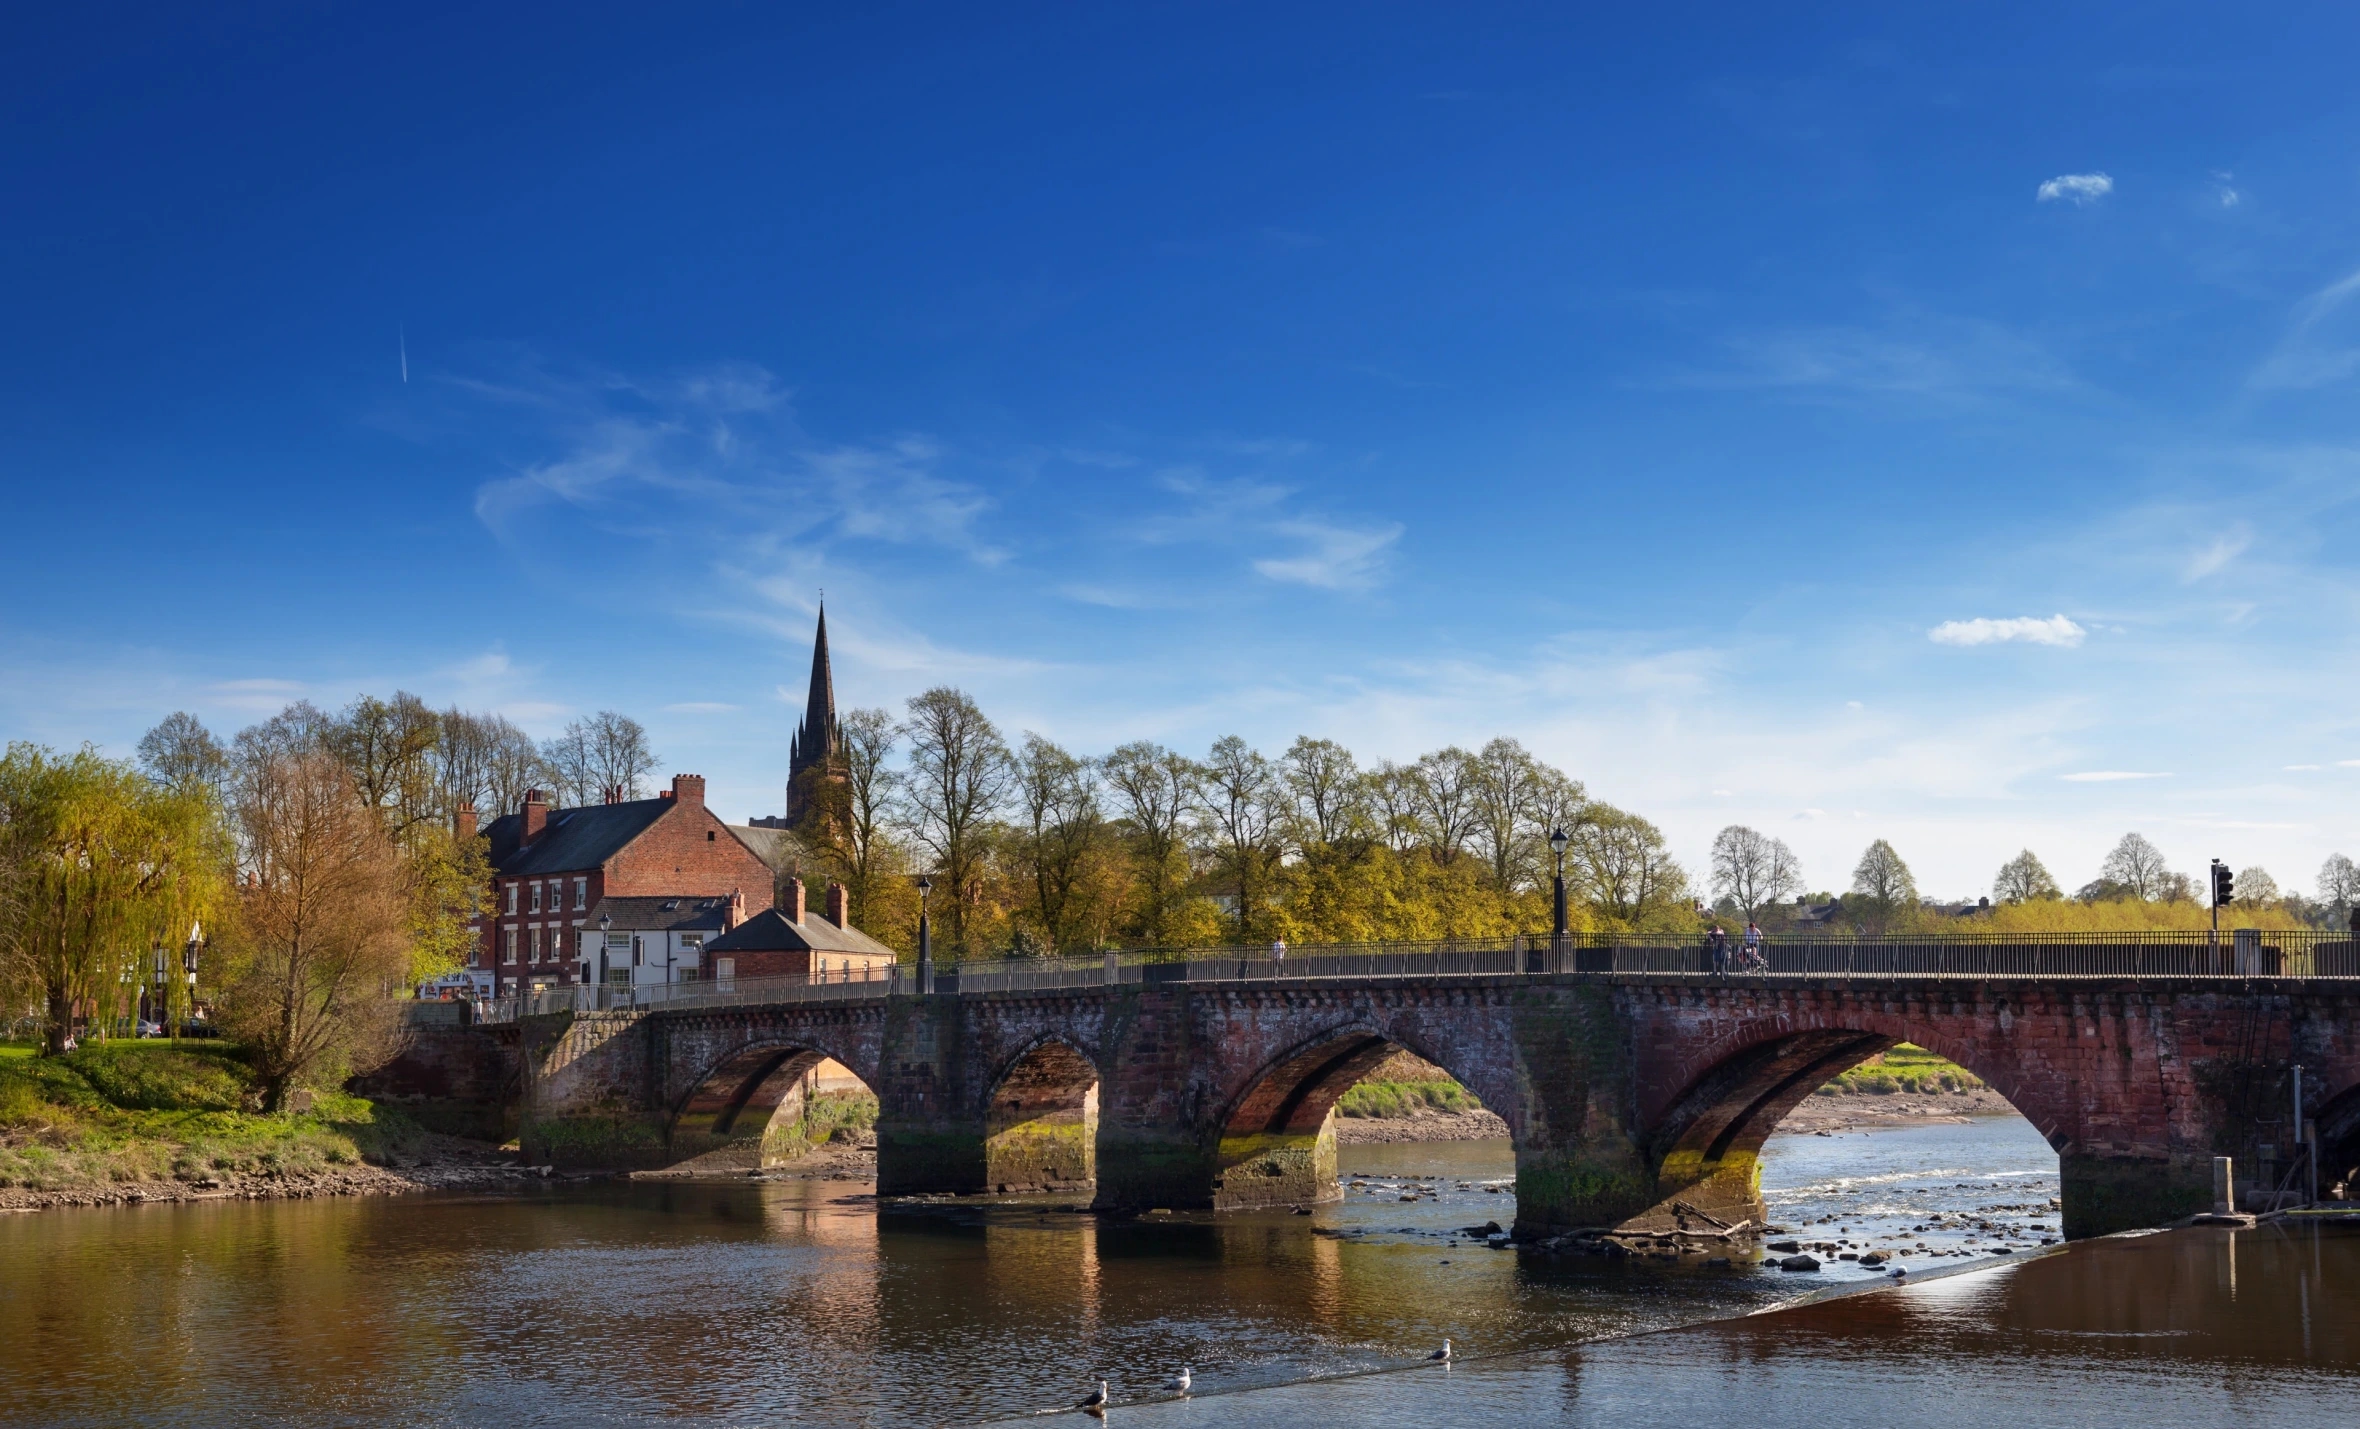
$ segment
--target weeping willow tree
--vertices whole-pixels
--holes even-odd
[[[77,1022],[121,1009],[161,949],[176,950],[197,921],[211,919],[222,907],[229,886],[230,844],[215,797],[201,783],[166,784],[147,778],[131,763],[106,759],[89,746],[65,755],[28,743],[16,743],[0,759],[0,954],[16,983],[37,996],[43,1015],[45,1051],[62,1054]]]

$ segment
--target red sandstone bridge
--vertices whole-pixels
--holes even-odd
[[[1445,1068],[1507,1122],[1515,1147],[1520,1234],[1623,1223],[1710,1230],[1763,1219],[1756,1157],[1778,1120],[1836,1074],[1905,1040],[1959,1062],[2019,1108],[2060,1155],[2065,1233],[2077,1237],[2160,1223],[2212,1206],[2212,1158],[2228,1154],[2268,1178],[2297,1146],[2290,1084],[2299,1063],[2310,1092],[2324,1182],[2346,1178],[2360,1156],[2360,942],[2346,935],[2236,933],[1796,939],[1772,943],[1766,972],[1717,976],[1694,938],[1597,937],[1271,951],[1227,949],[949,965],[922,996],[906,973],[870,982],[807,980],[674,985],[605,1007],[585,988],[491,1014],[523,1060],[522,1134],[528,1153],[571,1165],[666,1165],[727,1148],[774,1163],[800,1154],[804,1074],[829,1057],[856,1072],[878,1096],[878,1182],[883,1195],[1088,1189],[1102,1208],[1236,1208],[1313,1203],[1337,1196],[1331,1112],[1343,1092],[1399,1048]]]

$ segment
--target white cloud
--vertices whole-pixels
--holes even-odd
[[[2220,536],[2190,558],[2183,572],[2184,580],[2193,582],[2217,573],[2252,545],[2255,535],[2241,523],[2238,527]]]
[[[2065,782],[2110,782],[2170,778],[2169,772],[2155,772],[2103,770],[2071,773],[2059,776]]]
[[[1946,621],[1932,628],[1927,635],[1934,643],[1964,647],[2010,642],[2021,642],[2068,648],[2079,646],[2087,636],[2085,628],[2059,613],[2048,619],[2021,617],[1997,619],[1985,618]]]
[[[1255,561],[1252,568],[1268,579],[1334,590],[1363,590],[1375,585],[1382,575],[1388,551],[1406,529],[1400,522],[1365,528],[1342,527],[1311,519],[1282,522],[1273,527],[1277,534],[1304,542],[1308,549],[1286,558],[1267,558]]]
[[[2079,205],[2087,204],[2110,193],[2114,186],[2111,177],[2101,171],[2097,173],[2060,175],[2044,182],[2038,187],[2037,200],[2043,202],[2062,200]]]
[[[2329,321],[2360,289],[2360,272],[2351,273],[2308,296],[2296,306],[2293,326],[2249,381],[2256,388],[2315,388],[2346,379],[2360,364],[2360,349],[2351,345],[2347,331],[2340,342],[2335,339],[2339,325]]]
[[[2337,761],[2337,767],[2352,768],[2360,768],[2360,759],[2350,759]]]
[[[2239,206],[2243,200],[2243,195],[2232,183],[2234,174],[2224,171],[2215,171],[2213,175],[2215,182],[2215,195],[2219,206],[2225,209]]]
[[[2285,772],[2308,772],[2321,770],[2324,766],[2317,764],[2289,764],[2281,767]]]

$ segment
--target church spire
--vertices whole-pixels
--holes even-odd
[[[841,761],[841,739],[834,699],[823,601],[819,611],[806,709],[791,746],[789,783],[787,793],[787,817],[790,824],[799,823],[809,798],[806,772],[815,769],[830,771]]]

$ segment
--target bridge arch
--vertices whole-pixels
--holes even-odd
[[[1095,1183],[1100,1074],[1095,1059],[1076,1041],[1054,1033],[1039,1035],[1001,1063],[993,1075],[985,1110],[985,1184],[996,1193],[1082,1190]]]
[[[837,1103],[873,1097],[873,1087],[845,1060],[805,1039],[757,1038],[728,1050],[703,1069],[673,1108],[666,1125],[667,1159],[673,1164],[702,1160],[736,1169],[784,1165],[808,1153],[848,1120]],[[841,1068],[858,1089],[831,1084],[820,1074],[828,1067]]]
[[[1434,1050],[1409,1030],[1381,1027],[1368,1019],[1358,1019],[1322,1030],[1243,1073],[1232,1086],[1216,1119],[1218,1139],[1213,1170],[1213,1203],[1217,1209],[1310,1204],[1339,1199],[1333,1117],[1341,1097],[1397,1053],[1408,1051],[1472,1086],[1465,1074],[1450,1065],[1451,1052]]]
[[[1788,1115],[1835,1077],[1903,1043],[1922,1047],[1965,1068],[2028,1118],[2057,1152],[2071,1143],[2037,1097],[2028,1105],[2015,1063],[1925,1020],[1855,1007],[1833,1016],[1778,1014],[1745,1019],[1686,1051],[1642,1098],[1643,1147],[1655,1177],[1656,1206],[1638,1221],[1699,1230],[1762,1216],[1759,1157],[1768,1138]]]

